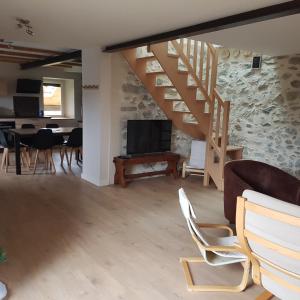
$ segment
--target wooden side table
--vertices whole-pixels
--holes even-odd
[[[168,175],[173,174],[173,177],[176,178],[178,177],[177,165],[180,159],[180,155],[170,152],[164,152],[166,153],[152,154],[147,154],[139,156],[133,157],[114,157],[113,161],[115,165],[116,170],[114,178],[114,183],[119,184],[123,187],[126,187],[127,183],[132,180],[136,178],[151,176],[163,174]],[[135,174],[126,174],[126,167],[139,164],[156,163],[154,162],[168,162],[167,169],[158,171],[146,172]]]

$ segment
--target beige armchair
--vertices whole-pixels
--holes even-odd
[[[256,299],[263,300],[271,299],[273,295],[283,300],[300,300],[300,207],[251,190],[245,190],[242,197],[238,197],[236,219],[237,231],[238,239],[244,253],[251,259],[252,267],[252,276],[255,283],[263,287],[267,290]]]
[[[198,247],[202,256],[203,257],[183,257],[179,259],[183,267],[188,289],[189,291],[218,292],[216,291],[237,292],[242,292],[247,286],[250,267],[250,262],[246,255],[239,252],[240,248],[237,244],[237,237],[233,235],[231,228],[225,225],[213,224],[202,224],[196,222],[196,217],[191,204],[182,188],[179,191],[179,200],[182,212],[186,220],[188,228],[194,241]],[[240,285],[234,286],[210,285],[195,285],[189,267],[189,263],[206,263],[215,267],[239,263],[243,264],[244,271]],[[228,230],[230,236],[224,237],[219,237],[205,234],[202,229],[204,228],[219,228]]]

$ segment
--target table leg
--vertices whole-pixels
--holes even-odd
[[[127,183],[126,185],[125,173],[125,169],[124,166],[120,166],[119,173],[119,181],[122,187],[126,187]]]
[[[15,159],[16,169],[16,173],[17,175],[21,175],[21,170],[20,153],[20,139],[19,135],[15,134]]]
[[[173,164],[173,177],[176,178],[178,177],[177,162],[178,161],[173,161],[172,166]]]
[[[177,166],[177,162],[175,161],[168,161],[168,165],[166,170],[169,171],[167,174],[168,175],[172,174],[174,178],[177,178],[178,177]]]
[[[114,184],[119,184],[119,167],[115,162],[115,171],[114,180]]]

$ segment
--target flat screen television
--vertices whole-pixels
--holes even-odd
[[[15,117],[38,117],[39,115],[39,97],[16,96],[15,96],[13,98],[13,102]]]
[[[127,155],[137,155],[141,154],[163,152],[170,151],[171,147],[172,121],[168,120],[127,120]]]
[[[16,92],[19,93],[24,93],[39,94],[40,92],[42,80],[22,79],[18,79],[17,81],[17,85]]]

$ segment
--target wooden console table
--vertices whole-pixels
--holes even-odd
[[[116,170],[114,178],[114,183],[119,184],[123,187],[126,187],[128,181],[130,181],[135,178],[164,174],[166,175],[173,174],[174,178],[177,178],[178,174],[177,169],[177,165],[180,159],[180,155],[170,152],[154,154],[149,154],[140,156],[130,157],[115,157],[113,161],[115,165]],[[158,171],[147,172],[135,174],[126,174],[126,167],[139,164],[156,163],[154,162],[168,162],[167,169]]]

